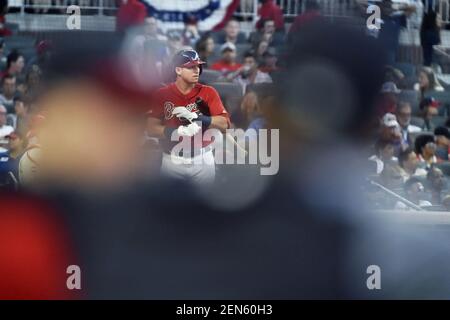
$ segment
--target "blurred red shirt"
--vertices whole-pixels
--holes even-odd
[[[74,259],[74,254],[69,243],[69,237],[63,224],[54,210],[47,204],[40,200],[33,199],[15,194],[0,195],[1,210],[0,219],[0,300],[23,299],[70,299],[79,297],[77,290],[68,290],[67,285],[67,278],[71,275],[66,273],[68,266],[77,263]]]
[[[242,67],[243,66],[239,63],[232,63],[234,64],[227,63],[221,60],[218,61],[212,65],[210,69],[222,72],[223,73],[233,72],[238,70],[238,69]]]
[[[275,28],[278,30],[283,30],[284,28],[284,19],[282,11],[278,5],[272,0],[266,0],[262,5],[258,11],[258,15],[260,16],[260,20],[256,23],[256,28],[259,29],[263,27],[263,21],[268,20],[273,20],[275,24]]]
[[[116,31],[123,31],[130,27],[142,24],[146,18],[147,14],[146,8],[144,4],[137,0],[127,0],[127,3],[121,5],[118,11],[116,21]]]

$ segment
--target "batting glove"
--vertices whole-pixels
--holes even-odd
[[[192,123],[187,126],[179,126],[177,130],[177,133],[181,136],[187,136],[191,137],[198,133],[201,129],[201,127],[195,123]]]
[[[194,112],[189,111],[187,108],[183,107],[177,107],[173,109],[172,114],[176,116],[178,119],[183,118],[189,121],[191,121],[198,118],[198,115]]]

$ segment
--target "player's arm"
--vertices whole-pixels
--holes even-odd
[[[225,108],[217,91],[213,88],[211,88],[207,103],[211,120],[211,124],[210,122],[209,128],[214,128],[219,130],[224,133],[230,126],[230,122],[228,114]]]
[[[165,131],[165,127],[163,124],[161,119],[156,118],[152,117],[148,117],[147,120],[147,132],[149,136],[157,138],[165,138],[164,131]]]
[[[221,132],[225,132],[225,130],[229,128],[229,124],[228,120],[225,116],[219,115],[217,116],[212,116],[211,119],[211,123],[209,127],[210,128],[215,128],[221,131]]]

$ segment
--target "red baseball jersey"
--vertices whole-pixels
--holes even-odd
[[[226,118],[229,126],[230,126],[230,121],[228,113],[223,105],[218,93],[213,87],[201,84],[196,84],[194,88],[186,95],[180,92],[174,83],[172,83],[160,89],[156,92],[156,102],[151,111],[149,111],[149,116],[162,120],[163,125],[176,128],[181,125],[185,124],[172,114],[173,109],[180,106],[185,107],[192,112],[200,113],[197,105],[195,101],[199,96],[209,107],[210,116],[222,116]],[[192,137],[192,141],[202,141],[202,146],[198,145],[194,145],[195,148],[205,147],[212,142],[208,140],[204,141],[200,139]],[[170,142],[163,146],[166,152],[170,152],[171,148],[179,142]],[[201,130],[198,135],[202,134]]]

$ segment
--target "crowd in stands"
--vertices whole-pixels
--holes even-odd
[[[305,24],[320,17],[320,7],[316,1],[306,1],[305,10],[295,20],[290,28],[286,28],[281,10],[272,0],[264,1],[259,11],[260,19],[249,34],[242,32],[240,21],[233,19],[228,20],[222,30],[200,32],[196,18],[188,15],[184,22],[184,29],[163,31],[155,17],[142,15],[143,5],[137,1],[127,0],[119,10],[117,16],[117,30],[131,37],[130,46],[133,74],[143,88],[155,86],[155,78],[170,82],[171,59],[180,49],[188,47],[196,49],[201,59],[206,62],[199,81],[216,88],[231,116],[232,126],[245,129],[266,127],[263,111],[271,84],[277,81],[277,74],[283,67],[279,62],[291,35]],[[446,184],[446,176],[450,174],[450,91],[450,87],[439,79],[440,69],[429,50],[427,39],[437,34],[424,31],[437,25],[439,20],[433,0],[427,9],[421,6],[422,43],[424,54],[423,65],[412,65],[397,60],[395,55],[389,57],[389,64],[385,69],[385,82],[380,89],[375,122],[376,132],[370,153],[367,158],[371,167],[370,178],[420,207],[427,207],[439,210],[450,205],[450,192]],[[0,42],[0,62],[4,64],[1,71],[0,118],[0,156],[13,173],[17,173],[17,161],[28,145],[34,117],[33,99],[40,86],[41,70],[41,58],[48,51],[47,42],[39,43],[37,50],[42,53],[26,62],[20,52],[13,50],[4,57],[3,42]],[[389,44],[388,49],[396,51],[398,44],[396,24],[389,26],[399,16],[408,19],[419,12],[408,5],[395,14],[383,6],[383,14],[386,19],[385,30],[380,32],[380,44]],[[408,206],[394,197],[385,197],[386,192],[376,188],[375,193],[382,195],[380,201],[374,201],[374,206],[381,208],[403,208]]]

